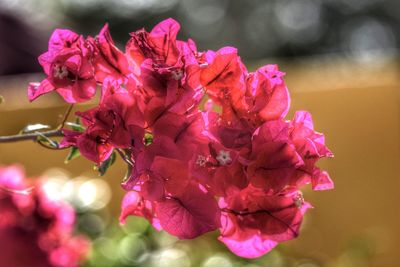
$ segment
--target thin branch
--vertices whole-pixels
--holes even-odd
[[[134,164],[131,160],[129,155],[127,154],[129,153],[127,153],[121,149],[116,149],[116,150],[123,160],[127,163],[132,167],[134,166]]]
[[[54,137],[62,137],[63,135],[61,129],[54,129],[56,130],[52,130],[41,132],[37,132],[22,134],[13,135],[9,136],[0,136],[0,143],[5,143],[22,141],[31,140],[36,141],[39,136]]]
[[[52,130],[40,132],[26,133],[8,136],[0,136],[0,143],[5,143],[23,141],[30,140],[37,141],[37,138],[41,136],[50,137],[61,137],[63,136],[62,132],[62,128],[64,127],[67,120],[72,110],[74,104],[70,104],[63,116],[62,122],[61,123],[57,128]],[[39,141],[38,142],[38,143],[46,148],[57,149],[59,148],[52,148],[46,145]]]
[[[40,140],[37,140],[37,143],[41,146],[47,149],[56,150],[65,150],[70,148],[69,146],[61,147],[63,148],[57,147],[55,147],[48,145]]]
[[[64,126],[71,112],[74,105],[75,104],[71,104],[66,111],[64,115],[61,123],[57,128],[58,129],[62,129]]]

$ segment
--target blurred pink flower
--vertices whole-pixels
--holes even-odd
[[[72,267],[77,266],[87,257],[90,245],[88,240],[82,236],[74,236],[73,231],[75,220],[75,213],[72,207],[64,202],[52,200],[47,194],[40,183],[25,179],[25,176],[22,169],[18,166],[13,165],[8,167],[0,167],[0,248],[1,254],[0,267],[23,267],[27,266],[40,267]]]

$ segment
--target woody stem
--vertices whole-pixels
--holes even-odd
[[[39,136],[54,137],[59,137],[63,136],[61,129],[54,129],[56,130],[51,130],[43,132],[35,132],[31,133],[21,134],[6,136],[0,136],[0,143],[6,143],[22,141],[31,140],[36,141]]]
[[[55,137],[61,137],[63,136],[62,129],[64,126],[72,110],[74,104],[70,104],[63,116],[62,120],[59,126],[55,129],[47,131],[40,132],[26,133],[14,135],[6,136],[0,136],[0,143],[6,143],[23,141],[30,140],[37,141],[38,136]],[[40,142],[38,143],[42,145]],[[48,148],[50,147],[45,147]]]
[[[64,126],[71,112],[74,105],[75,104],[70,104],[68,108],[64,114],[61,124],[56,128],[58,129],[62,129]]]

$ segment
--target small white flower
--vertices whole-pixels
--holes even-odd
[[[226,165],[232,162],[232,160],[230,156],[230,152],[229,151],[221,150],[220,149],[218,156],[217,155],[216,159],[220,164],[221,165]]]
[[[178,70],[173,71],[171,72],[173,79],[177,80],[177,81],[181,79],[183,76],[183,71],[178,69]]]
[[[297,207],[298,208],[300,209],[304,203],[304,198],[302,193],[300,192],[298,192],[294,197],[293,199],[295,204]]]
[[[206,157],[202,155],[198,155],[196,162],[196,164],[202,167],[204,167],[205,166],[207,162],[207,158]]]
[[[56,78],[62,79],[68,76],[68,71],[66,66],[64,66],[56,65],[53,70],[53,76]]]

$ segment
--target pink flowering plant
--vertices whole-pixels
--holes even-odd
[[[286,119],[290,104],[290,97],[281,72],[276,65],[266,65],[253,72],[247,70],[234,47],[224,47],[216,51],[198,51],[194,40],[183,41],[176,38],[181,26],[172,18],[158,24],[149,32],[143,29],[130,33],[131,37],[123,51],[116,47],[106,25],[95,38],[82,36],[68,30],[56,30],[50,38],[48,51],[38,58],[47,77],[41,82],[29,84],[28,95],[31,101],[44,94],[55,91],[68,103],[80,103],[92,99],[99,87],[99,103],[90,110],[75,112],[79,119],[76,123],[63,123],[62,129],[32,135],[43,145],[59,149],[71,148],[70,159],[79,153],[96,164],[102,175],[119,154],[127,164],[128,172],[121,185],[127,192],[122,202],[121,223],[130,215],[145,217],[157,230],[163,230],[181,239],[191,239],[211,231],[219,230],[219,239],[236,255],[247,258],[254,258],[266,254],[278,244],[298,236],[304,214],[312,206],[304,200],[300,189],[309,183],[314,190],[333,189],[333,183],[327,173],[315,165],[320,158],[333,156],[325,144],[324,135],[315,131],[309,112],[298,111],[290,121]],[[51,136],[63,136],[61,142],[52,141]]]
[[[26,179],[23,170],[18,166],[12,166],[4,167],[0,166],[0,256],[0,266],[5,267],[23,267],[27,266],[36,267],[76,267],[86,259],[89,253],[90,243],[84,236],[73,234],[75,223],[75,211],[71,206],[64,202],[52,199],[38,180]]]

